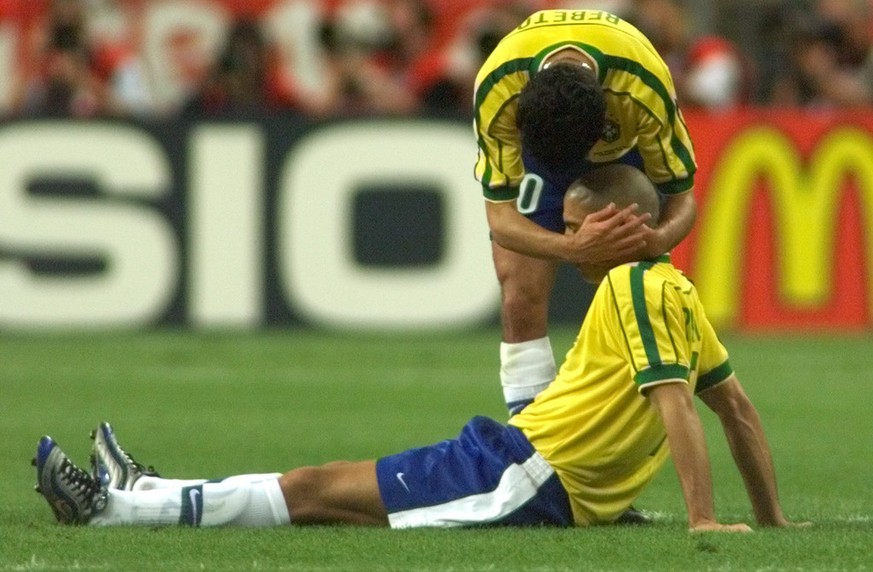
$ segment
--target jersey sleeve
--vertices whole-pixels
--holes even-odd
[[[474,98],[474,129],[477,140],[478,152],[475,168],[475,176],[482,186],[484,197],[488,200],[497,202],[515,200],[518,195],[518,189],[525,172],[522,160],[520,135],[516,126],[517,96],[528,79],[531,58],[514,58],[504,62],[493,53],[477,77]]]
[[[670,285],[647,272],[644,264],[632,267],[626,267],[619,271],[610,272],[607,279],[614,292],[615,307],[619,317],[628,360],[633,370],[633,379],[639,391],[643,392],[653,386],[665,383],[688,382],[692,366],[690,349],[685,340],[684,326],[685,320],[681,305],[674,296]]]
[[[497,118],[488,126],[479,127],[478,121],[476,126],[477,132],[478,153],[475,171],[476,179],[481,183],[485,200],[497,202],[509,201],[517,198],[521,181],[524,175],[524,169],[521,156],[521,147],[517,132],[511,126],[514,122],[514,112],[506,108],[503,112],[505,116]]]

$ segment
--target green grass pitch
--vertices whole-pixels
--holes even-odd
[[[656,524],[641,528],[454,530],[400,531],[330,527],[251,530],[60,527],[33,488],[35,472],[29,463],[40,435],[51,434],[80,463],[87,464],[90,431],[100,420],[111,420],[123,445],[144,463],[153,464],[166,476],[211,478],[239,473],[275,471],[333,460],[370,458],[450,437],[475,413],[504,418],[497,378],[497,331],[432,335],[336,335],[298,331],[210,335],[173,332],[116,335],[102,334],[3,336],[0,345],[0,570],[352,570],[441,571],[664,570],[870,570],[873,566],[873,400],[873,336],[727,337],[733,363],[763,417],[775,456],[784,508],[791,518],[814,521],[813,528],[798,530],[758,530],[750,535],[688,534],[679,486],[668,464],[636,504],[656,514]],[[718,515],[725,521],[750,521],[749,505],[713,416],[701,407],[712,459]],[[571,343],[574,331],[557,330],[552,339],[559,357]]]

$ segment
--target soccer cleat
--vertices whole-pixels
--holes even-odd
[[[142,476],[159,476],[153,467],[147,467],[137,462],[119,445],[111,425],[103,421],[90,435],[94,442],[91,456],[92,474],[101,484],[110,489],[132,490],[135,483]]]
[[[72,525],[87,524],[91,517],[105,508],[108,497],[106,490],[101,484],[84,470],[75,465],[51,437],[45,436],[39,440],[36,457],[32,460],[37,472],[37,483],[35,490],[43,496],[49,504],[56,518],[61,524]]]

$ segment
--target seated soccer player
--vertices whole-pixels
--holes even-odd
[[[774,469],[758,413],[743,390],[689,280],[663,256],[655,260],[581,269],[586,278],[600,282],[577,339],[554,381],[506,425],[481,416],[469,421],[457,438],[374,460],[330,463],[319,467],[296,468],[283,474],[241,475],[218,481],[164,479],[140,465],[120,447],[111,427],[105,423],[95,430],[92,472],[77,467],[50,437],[40,439],[36,456],[37,486],[61,523],[69,524],[113,525],[272,526],[288,524],[339,523],[392,526],[396,528],[498,525],[590,525],[614,522],[632,503],[671,453],[686,503],[690,530],[749,531],[748,524],[722,524],[715,516],[709,463],[703,430],[692,399],[697,396],[718,415],[745,485],[759,526],[789,526],[779,504]],[[648,178],[634,168],[616,165],[598,169],[573,184],[566,195],[564,215],[568,233],[579,227],[587,215],[611,203],[621,208],[634,203],[656,223],[660,203]]]

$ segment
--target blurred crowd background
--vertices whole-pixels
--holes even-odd
[[[671,67],[682,106],[724,110],[743,106],[823,108],[873,105],[873,0],[396,0],[0,0],[0,111],[4,117],[175,117],[289,113],[321,118],[367,114],[398,115],[470,115],[474,77],[480,65],[499,39],[534,11],[544,8],[604,9],[623,16],[646,33]]]

